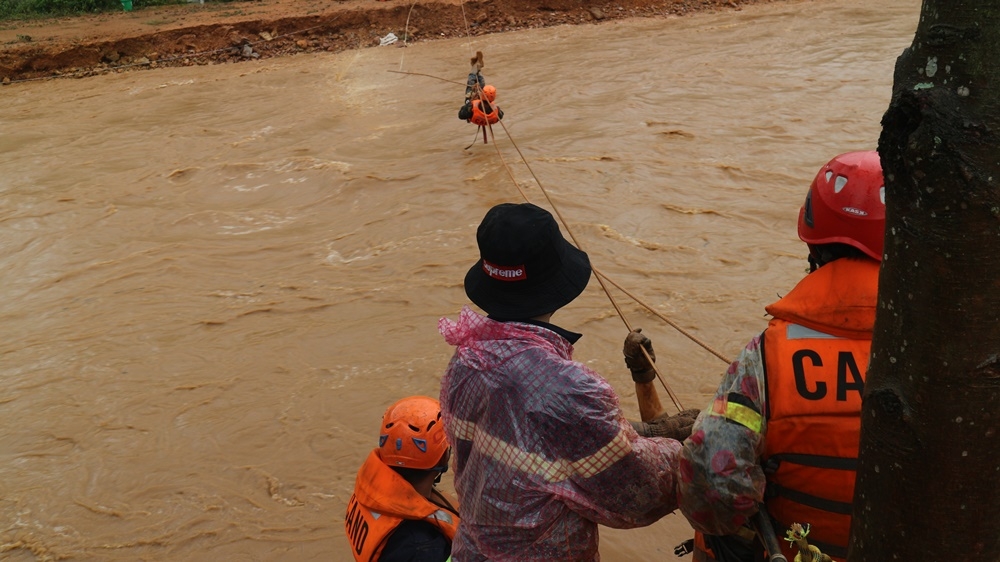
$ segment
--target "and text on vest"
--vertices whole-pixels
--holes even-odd
[[[352,495],[350,500],[348,512],[345,524],[347,534],[352,546],[356,553],[360,555],[364,548],[364,545],[369,533],[368,525],[361,513],[356,497]]]
[[[823,367],[823,362],[819,353],[810,349],[802,349],[794,352],[792,356],[793,370],[797,391],[804,398],[808,400],[821,400],[827,396],[827,383],[822,381],[815,381],[811,388],[807,367]],[[847,401],[847,391],[854,391],[858,392],[859,397],[863,394],[864,384],[857,361],[851,351],[839,351],[837,359],[836,397],[837,401]]]

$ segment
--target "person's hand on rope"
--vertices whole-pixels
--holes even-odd
[[[655,355],[651,340],[641,333],[641,328],[637,328],[629,333],[624,342],[623,351],[626,365],[631,373],[633,381],[637,383],[649,383],[655,379],[656,374],[651,361],[655,362]],[[643,347],[646,351],[649,358],[642,351]]]
[[[664,437],[681,441],[690,436],[695,420],[700,413],[699,409],[689,409],[672,416],[665,414],[661,415],[649,422],[632,422],[633,426],[642,437]]]

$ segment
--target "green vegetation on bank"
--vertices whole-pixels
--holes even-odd
[[[0,0],[0,20],[19,19],[29,19],[43,17],[78,15],[88,13],[123,11],[123,0]],[[146,7],[173,4],[184,4],[189,0],[132,0],[132,9],[138,10]]]
[[[121,11],[123,7],[120,0],[0,0],[0,19],[29,19],[39,17],[74,15],[112,11]],[[137,9],[146,6],[181,3],[185,0],[133,0],[133,8]]]

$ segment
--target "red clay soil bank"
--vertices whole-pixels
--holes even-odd
[[[98,22],[93,15],[71,20],[63,19],[46,23],[6,22],[5,35],[17,32],[17,38],[0,45],[0,81],[7,83],[46,77],[70,76],[75,77],[148,68],[226,63],[315,51],[340,51],[379,45],[380,38],[390,32],[402,39],[409,14],[408,41],[413,42],[466,35],[466,20],[473,35],[568,24],[593,24],[607,20],[636,17],[661,17],[710,10],[731,10],[771,0],[623,0],[607,3],[593,3],[582,0],[483,0],[463,3],[454,0],[405,2],[335,0],[318,14],[302,15],[302,0],[273,0],[267,4],[229,3],[224,6],[236,8],[247,5],[262,9],[247,9],[249,19],[233,18],[233,12],[210,11],[189,6],[168,6],[149,11],[149,18],[171,18],[181,14],[182,26],[166,30],[149,30],[149,25],[158,20],[147,20],[145,29],[134,16],[126,21],[123,14],[104,15]],[[57,33],[74,24],[93,28],[86,39]]]

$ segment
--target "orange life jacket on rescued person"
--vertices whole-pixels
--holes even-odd
[[[356,480],[355,491],[348,503],[345,521],[346,535],[356,562],[369,562],[378,560],[390,536],[404,520],[421,520],[430,523],[439,529],[452,542],[458,529],[459,519],[457,513],[431,502],[419,493],[404,479],[381,460],[377,450],[373,450],[359,471]]]
[[[811,524],[808,541],[839,562],[846,561],[859,446],[861,400],[868,366],[877,299],[879,262],[841,258],[810,273],[787,295],[765,309],[773,318],[763,336],[767,399],[767,430],[763,460],[768,483],[765,501],[785,556],[793,561],[796,549],[781,538],[792,523]],[[715,560],[702,535],[695,534],[695,562]]]
[[[475,99],[471,101],[472,109],[472,116],[469,122],[481,126],[485,126],[488,124],[496,124],[499,120],[499,109],[495,103],[487,102],[485,111],[483,105],[483,100],[479,99]]]

